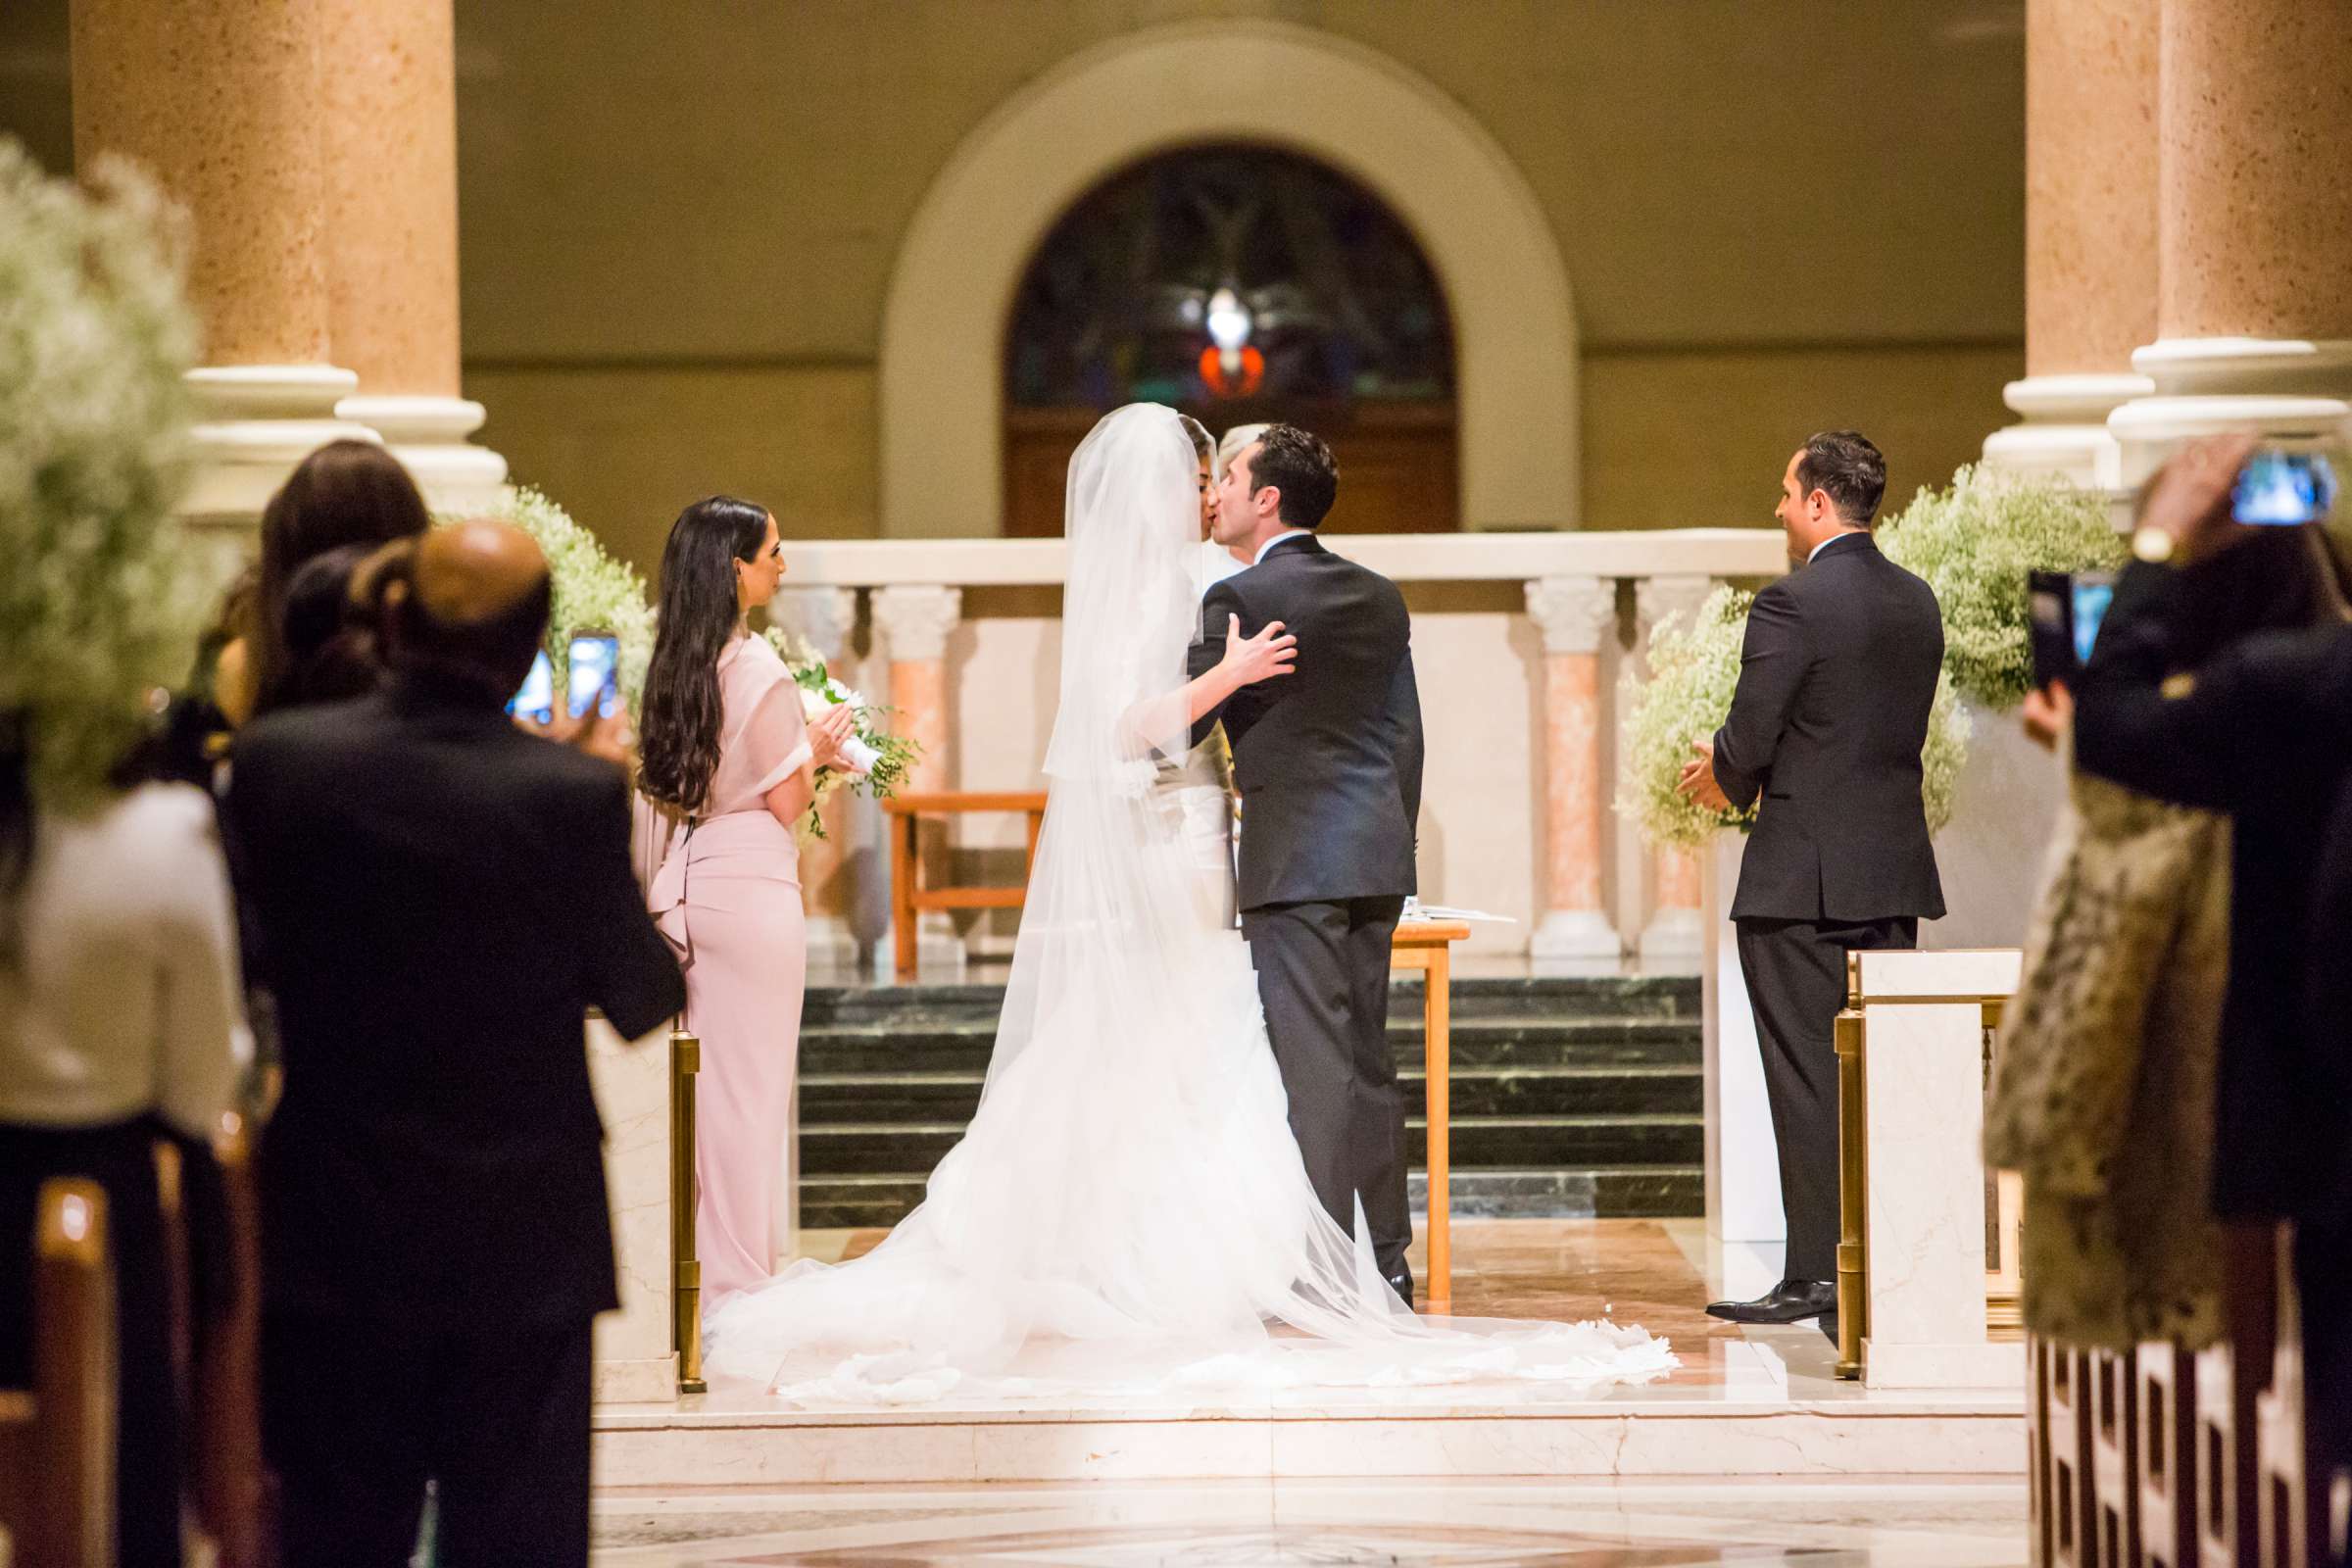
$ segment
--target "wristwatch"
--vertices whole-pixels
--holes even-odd
[[[2134,557],[2143,562],[2156,564],[2168,564],[2176,554],[2177,542],[2171,533],[2154,526],[2140,526],[2132,535],[2131,548]]]

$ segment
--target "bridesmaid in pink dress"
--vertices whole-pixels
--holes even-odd
[[[807,724],[798,686],[769,643],[749,631],[746,616],[771,600],[784,570],[777,525],[764,508],[715,496],[687,508],[673,525],[662,560],[659,631],[643,701],[640,788],[665,820],[654,836],[649,906],[685,964],[688,1028],[702,1040],[697,1101],[697,1249],[706,1306],[764,1282],[772,1273],[806,969],[805,918],[795,825],[811,805],[815,767],[846,767],[839,754],[853,715],[841,707]]]

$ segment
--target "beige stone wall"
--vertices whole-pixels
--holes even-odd
[[[1135,28],[1213,16],[1279,19],[1380,51],[1455,100],[1510,157],[1541,205],[1569,278],[1583,350],[1584,514],[1589,527],[1762,520],[1772,476],[1792,441],[1822,422],[1858,422],[1888,446],[1899,491],[1947,471],[2003,418],[1997,388],[2022,369],[2023,44],[2018,7],[1924,0],[686,0],[652,7],[633,0],[466,0],[457,8],[465,391],[491,410],[483,439],[647,564],[677,506],[714,488],[743,488],[770,502],[795,535],[876,530],[874,364],[889,274],[914,208],[959,143],[1011,96],[1071,55]],[[63,38],[64,0],[15,0],[0,11],[0,66],[34,88]],[[0,123],[55,150],[63,97],[53,90],[0,91]]]

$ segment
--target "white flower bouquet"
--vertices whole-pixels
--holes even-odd
[[[844,785],[877,800],[894,796],[921,752],[916,742],[891,733],[881,720],[889,711],[830,675],[824,659],[811,648],[772,626],[766,633],[800,688],[805,717],[812,721],[836,706],[849,706],[857,712],[852,735],[843,751],[855,773],[829,768],[818,768],[814,778],[816,804]],[[803,836],[820,838],[827,836],[814,803],[801,825]]]
[[[1755,810],[1717,812],[1683,796],[1678,786],[1682,766],[1693,758],[1693,744],[1710,739],[1728,715],[1739,677],[1750,595],[1723,586],[1704,600],[1687,628],[1670,616],[1653,629],[1649,652],[1650,679],[1627,684],[1626,752],[1618,807],[1637,820],[1645,838],[1655,844],[1694,849],[1727,827],[1746,831],[1754,824]],[[1931,832],[1950,820],[1955,787],[1973,727],[1948,672],[1940,677],[1923,755],[1923,800]]]

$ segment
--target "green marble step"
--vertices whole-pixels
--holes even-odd
[[[1699,1214],[1703,1203],[1703,1168],[1693,1164],[1641,1164],[1567,1171],[1544,1169],[1455,1169],[1449,1183],[1450,1208],[1455,1217],[1673,1217]],[[924,1177],[893,1174],[809,1177],[802,1185],[802,1225],[811,1229],[883,1228],[894,1224],[924,1198]],[[1410,1177],[1410,1199],[1415,1214],[1426,1213],[1426,1178],[1417,1171]]]
[[[1456,1067],[1450,1078],[1452,1115],[1694,1112],[1701,1108],[1704,1085],[1697,1064],[1598,1064]],[[803,1123],[969,1121],[981,1098],[983,1074],[977,1069],[882,1073],[805,1073],[800,1081]],[[1399,1072],[1410,1104],[1422,1104],[1425,1088],[1417,1060]]]
[[[1545,1116],[1457,1115],[1451,1119],[1452,1161],[1459,1168],[1487,1166],[1578,1168],[1628,1163],[1686,1163],[1701,1157],[1704,1118],[1693,1113],[1640,1115],[1575,1114]],[[803,1175],[927,1173],[963,1135],[962,1121],[813,1123],[804,1117],[801,1138]],[[1424,1141],[1420,1117],[1408,1119],[1408,1159],[1421,1161]]]

